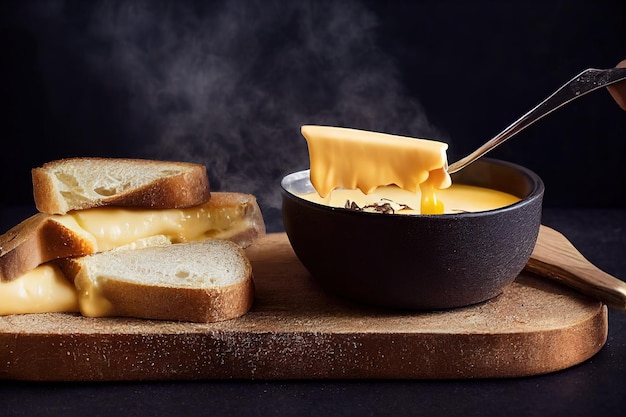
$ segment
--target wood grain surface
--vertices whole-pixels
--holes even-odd
[[[576,365],[593,356],[606,342],[608,327],[606,306],[558,283],[524,272],[500,295],[485,303],[455,310],[428,312],[391,311],[357,305],[322,292],[295,256],[285,234],[269,234],[248,249],[255,276],[256,296],[253,309],[242,318],[210,324],[137,320],[122,318],[88,318],[70,314],[37,314],[0,317],[0,379],[44,381],[180,380],[215,379],[429,379],[515,377],[548,373]]]
[[[540,234],[533,252],[525,268],[528,271],[553,279],[601,301],[610,307],[626,311],[626,283],[600,269],[585,258],[566,237],[559,232],[546,226],[541,225]]]

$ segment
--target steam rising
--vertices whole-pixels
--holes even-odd
[[[121,147],[121,155],[198,162],[207,164],[212,189],[255,193],[266,216],[278,218],[280,207],[279,181],[282,176],[295,170],[308,168],[308,151],[300,130],[301,124],[325,124],[424,137],[442,137],[429,124],[420,105],[405,95],[393,62],[376,43],[377,17],[357,1],[260,1],[165,2],[139,0],[90,2],[91,7],[81,11],[82,23],[76,26],[74,44],[92,77],[119,95],[124,117],[116,122],[123,124],[126,136]],[[62,21],[67,26],[68,14],[79,13],[64,2],[33,6],[32,12],[38,14],[38,35],[49,40]]]

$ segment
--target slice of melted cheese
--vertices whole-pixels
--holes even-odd
[[[54,219],[85,239],[93,243],[97,252],[125,249],[131,250],[141,247],[202,240],[207,238],[228,239],[252,227],[254,219],[246,215],[247,204],[238,204],[221,207],[210,206],[210,202],[195,207],[179,209],[146,210],[142,209],[98,208],[83,210],[61,215],[55,215]],[[73,312],[82,311],[96,313],[107,310],[108,301],[101,296],[95,287],[79,296],[75,287],[54,263],[45,263],[12,281],[0,283],[0,315],[52,312]]]
[[[379,187],[394,184],[402,189],[415,193],[421,190],[421,212],[432,214],[443,213],[443,205],[436,199],[435,190],[450,187],[451,179],[447,171],[447,144],[442,142],[339,127],[304,125],[300,131],[307,141],[310,160],[310,176],[312,185],[322,198],[327,198],[335,188],[360,189],[365,195],[369,194]]]

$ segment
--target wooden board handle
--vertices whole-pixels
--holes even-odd
[[[596,267],[581,254],[565,236],[555,230],[541,224],[539,235],[535,248],[526,266],[525,270],[556,280],[598,300],[613,308],[626,310],[626,283]]]

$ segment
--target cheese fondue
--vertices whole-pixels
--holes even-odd
[[[441,142],[338,127],[304,125],[301,131],[307,141],[310,159],[310,180],[316,192],[300,195],[310,201],[331,206],[387,213],[414,214],[436,214],[483,211],[506,206],[519,201],[518,197],[499,191],[478,187],[459,184],[453,184],[447,170],[447,144]]]
[[[422,197],[419,193],[413,193],[395,186],[382,186],[369,194],[365,194],[359,190],[341,189],[334,189],[326,199],[315,192],[300,195],[300,197],[315,203],[336,207],[342,207],[374,212],[402,214],[424,214],[421,208]],[[461,184],[452,184],[449,188],[438,190],[434,195],[439,205],[443,208],[442,214],[451,214],[455,213],[484,211],[502,207],[519,202],[519,198],[507,193],[491,189]]]
[[[305,125],[300,129],[309,147],[311,181],[318,194],[322,197],[327,197],[335,188],[358,189],[368,195],[379,186],[394,184],[403,189],[416,193],[420,189],[421,201],[420,205],[422,213],[443,213],[443,208],[433,192],[451,186],[451,180],[447,172],[447,144],[441,142],[338,127]]]

